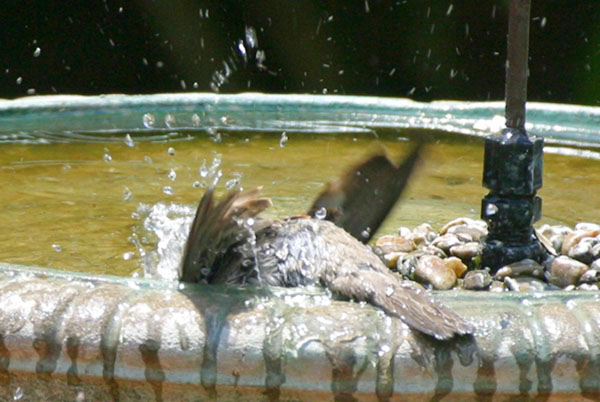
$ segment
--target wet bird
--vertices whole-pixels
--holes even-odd
[[[471,326],[456,313],[435,300],[425,291],[412,282],[401,278],[389,270],[366,244],[384,220],[400,196],[418,160],[421,146],[417,146],[399,166],[395,164],[382,152],[351,168],[344,175],[330,183],[314,202],[307,214],[283,219],[263,219],[258,215],[271,205],[271,200],[260,197],[260,188],[247,191],[233,190],[217,203],[214,198],[214,188],[209,188],[200,201],[185,248],[181,278],[185,282],[240,284],[288,287],[315,285],[327,287],[334,295],[359,301],[365,301],[381,308],[388,314],[399,318],[412,328],[438,339],[446,339],[473,331]]]

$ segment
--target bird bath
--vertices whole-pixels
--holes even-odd
[[[230,289],[189,286],[181,289],[160,270],[160,262],[176,266],[178,253],[169,243],[162,254],[156,252],[160,226],[145,227],[146,217],[159,211],[174,221],[191,219],[194,206],[218,169],[222,171],[219,189],[240,184],[247,188],[263,185],[263,193],[275,201],[270,216],[286,216],[304,212],[325,182],[358,159],[383,145],[392,156],[406,153],[408,143],[418,137],[428,142],[425,159],[402,201],[378,234],[392,234],[401,226],[413,227],[425,221],[436,228],[457,217],[479,218],[484,136],[503,128],[503,102],[436,102],[425,104],[403,99],[331,96],[244,94],[240,95],[168,94],[144,96],[111,95],[95,97],[59,96],[26,98],[0,102],[0,179],[4,186],[0,215],[0,396],[31,401],[55,391],[56,399],[139,399],[176,400],[200,398],[329,400],[354,396],[369,399],[427,400],[435,396],[459,401],[474,393],[491,398],[544,394],[561,401],[573,396],[598,397],[600,390],[600,293],[595,290],[530,294],[451,291],[434,294],[478,326],[473,340],[443,344],[422,338],[369,306],[333,301],[319,291]],[[592,194],[600,187],[599,108],[529,103],[527,131],[546,138],[542,223],[596,222],[600,201]],[[182,245],[186,230],[172,230],[170,241]]]

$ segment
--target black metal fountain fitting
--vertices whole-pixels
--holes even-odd
[[[484,244],[483,265],[495,269],[507,264],[527,258],[540,261],[544,256],[544,251],[535,236],[533,224],[541,218],[541,198],[535,195],[542,185],[543,139],[527,135],[524,130],[506,128],[501,134],[487,137],[485,143],[483,185],[491,191],[482,200],[481,216],[488,224],[488,234]]]
[[[485,141],[483,184],[491,192],[482,199],[481,217],[488,223],[488,235],[484,240],[482,264],[494,271],[507,264],[527,258],[539,261],[545,257],[545,250],[536,238],[533,225],[541,216],[541,198],[535,195],[542,185],[543,151],[543,139],[528,135],[525,129],[525,123],[528,69],[529,24],[531,0],[511,0],[509,8],[509,21],[506,72],[506,127],[501,133],[488,136]]]

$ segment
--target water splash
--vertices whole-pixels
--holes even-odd
[[[252,26],[245,26],[244,39],[239,39],[232,47],[230,53],[222,63],[223,67],[213,73],[209,86],[213,92],[219,92],[221,87],[227,83],[232,75],[242,67],[246,68],[253,66],[260,71],[268,70],[265,65],[266,57],[264,50],[259,49],[259,46],[256,31]]]
[[[179,271],[185,243],[195,211],[193,206],[170,203],[171,204],[159,203],[151,205],[141,203],[136,212],[142,217],[141,226],[135,226],[130,240],[137,249],[141,260],[144,277],[168,280],[177,280],[179,276]]]

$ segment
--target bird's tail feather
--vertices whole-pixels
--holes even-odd
[[[256,216],[272,205],[269,198],[259,198],[261,187],[247,191],[235,190],[231,191],[220,201],[215,204],[213,188],[209,188],[203,196],[197,209],[196,213],[185,248],[181,274],[181,280],[185,282],[197,282],[203,279],[208,280],[216,260],[234,244],[240,241],[240,235],[244,236],[244,231],[240,230],[239,220]]]

